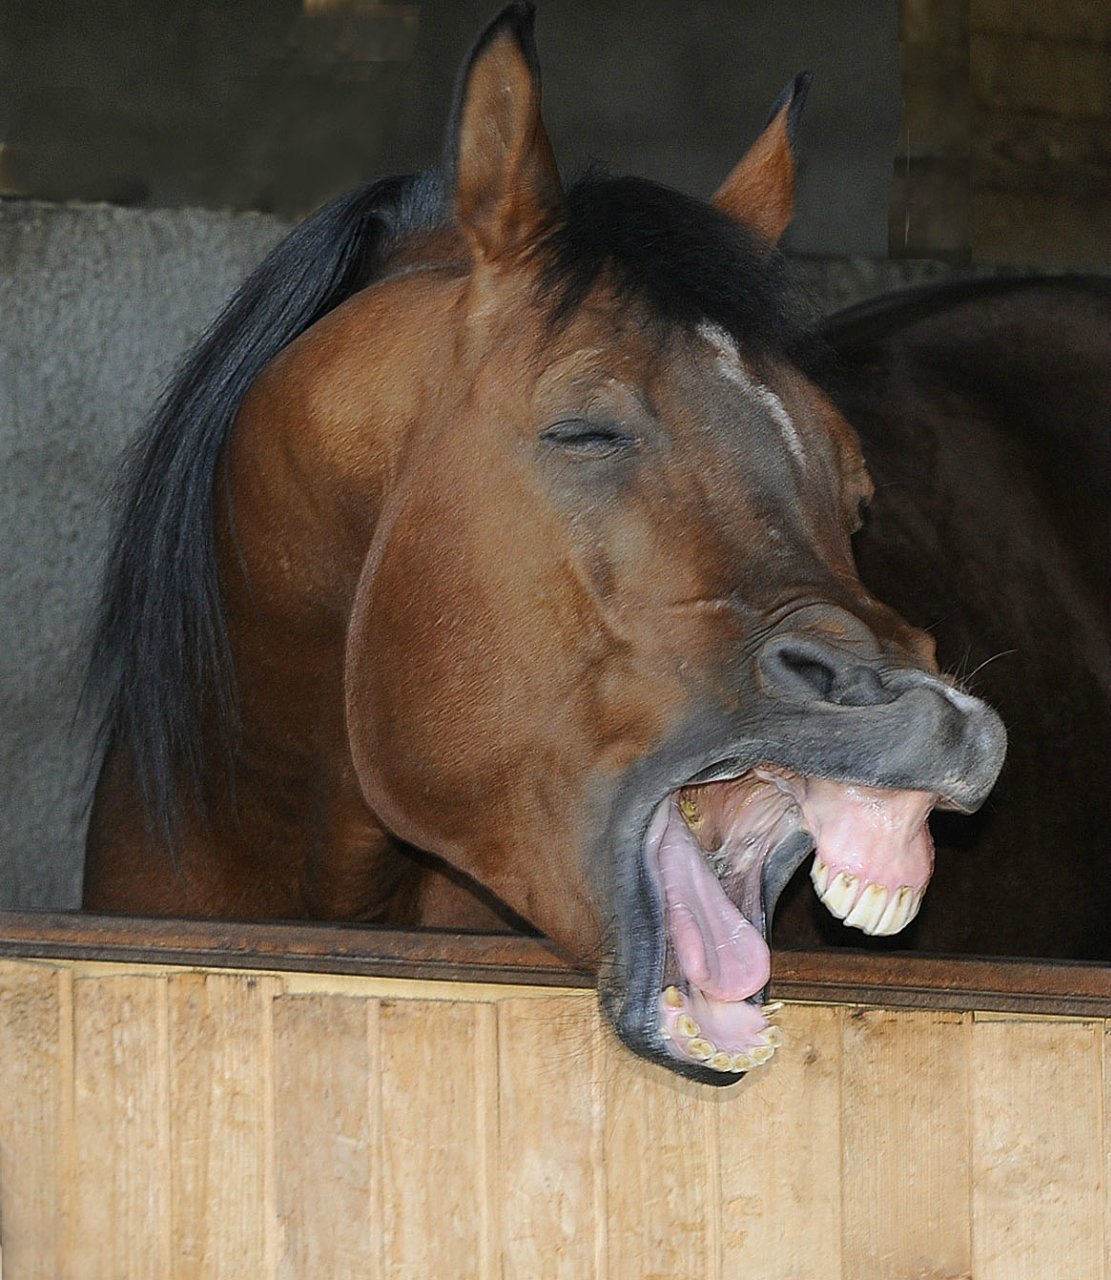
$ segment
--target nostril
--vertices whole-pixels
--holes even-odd
[[[841,706],[872,706],[891,701],[894,695],[886,689],[878,672],[860,658],[805,636],[794,635],[777,637],[767,643],[760,659],[760,673],[767,687],[778,697],[809,702],[816,700]]]
[[[783,690],[796,689],[811,696],[817,696],[823,701],[831,701],[835,682],[834,672],[825,664],[806,655],[785,649],[777,656]]]
[[[844,673],[834,686],[833,695],[829,700],[843,706],[872,706],[891,701],[894,695],[887,690],[878,674],[867,666],[859,666]]]

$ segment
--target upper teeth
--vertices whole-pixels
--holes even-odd
[[[844,870],[835,873],[816,853],[811,871],[811,878],[820,899],[832,914],[850,926],[858,928],[873,936],[885,936],[898,933],[918,914],[925,889],[906,886],[892,889],[874,882],[864,881]]]

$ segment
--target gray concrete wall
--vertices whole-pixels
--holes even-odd
[[[0,203],[0,906],[74,905],[78,895],[84,812],[88,727],[73,723],[80,680],[82,631],[94,588],[107,526],[103,504],[121,447],[141,422],[147,406],[180,352],[191,343],[237,281],[279,235],[279,225],[264,217],[188,211],[137,212],[108,207],[86,208]]]
[[[82,633],[94,593],[107,527],[104,502],[122,445],[139,427],[160,383],[240,279],[284,230],[284,224],[264,216],[180,210],[136,211],[107,206],[70,207],[0,202],[0,906],[71,906],[77,903],[87,788],[88,726],[74,723],[82,664]],[[933,264],[806,260],[799,267],[818,295],[834,306],[946,270]]]

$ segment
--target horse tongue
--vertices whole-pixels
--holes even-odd
[[[681,816],[673,806],[658,851],[667,925],[674,955],[686,981],[714,1003],[743,1001],[766,986],[770,976],[770,953],[759,929],[754,926],[727,896]]]

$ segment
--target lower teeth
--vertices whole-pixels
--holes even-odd
[[[758,1035],[757,1042],[743,1052],[732,1052],[720,1048],[704,1035],[699,1025],[689,1014],[683,1013],[674,1020],[674,1032],[665,1024],[661,1025],[660,1032],[663,1038],[677,1043],[684,1054],[691,1059],[716,1071],[740,1074],[751,1070],[768,1062],[782,1042],[782,1035],[778,1027],[769,1024]],[[668,986],[662,994],[663,1004],[671,1009],[681,1008],[685,1001],[684,993],[677,986]],[[768,1015],[781,1011],[783,1002],[772,1002],[760,1008],[763,1013]]]

